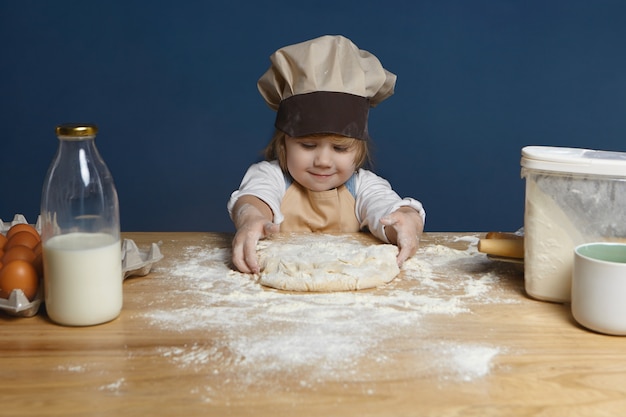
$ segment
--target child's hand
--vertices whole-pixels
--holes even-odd
[[[234,265],[240,272],[247,273],[259,273],[260,269],[256,252],[256,247],[259,240],[279,231],[280,226],[271,221],[271,210],[269,216],[264,206],[257,205],[256,202],[247,202],[244,195],[242,198],[242,204],[236,206],[236,215],[234,219],[237,230],[232,243],[232,260]]]
[[[416,253],[423,230],[424,225],[421,217],[417,211],[409,207],[400,207],[399,209],[382,218],[381,223],[386,226],[385,232],[390,242],[396,244],[399,249],[399,253],[397,257],[398,266],[402,266],[404,261]]]

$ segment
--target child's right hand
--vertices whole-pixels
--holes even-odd
[[[268,207],[260,200],[254,197],[242,196],[241,202],[236,203],[234,220],[237,230],[232,243],[232,260],[235,267],[242,273],[260,273],[260,268],[258,262],[256,249],[259,239],[265,238],[275,233],[279,232],[280,226],[272,222],[272,214]],[[250,202],[249,198],[255,199]]]

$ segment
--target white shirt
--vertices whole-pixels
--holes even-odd
[[[365,169],[359,169],[354,175],[354,188],[352,192],[356,200],[355,215],[362,228],[367,228],[375,236],[385,242],[389,242],[384,232],[384,226],[380,222],[381,218],[403,206],[409,206],[417,210],[425,222],[425,212],[421,203],[413,198],[401,198],[391,187],[388,181]],[[277,161],[265,161],[250,165],[238,189],[232,193],[227,206],[229,213],[232,219],[232,210],[238,198],[243,195],[252,195],[264,201],[272,210],[274,223],[280,224],[284,218],[280,209],[282,199],[289,184]]]

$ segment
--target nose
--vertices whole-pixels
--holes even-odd
[[[316,152],[315,157],[314,164],[317,166],[321,166],[326,167],[330,166],[332,162],[332,156],[330,150],[326,147],[319,147]]]

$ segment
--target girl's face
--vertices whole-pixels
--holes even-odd
[[[355,160],[357,149],[354,143],[355,139],[350,139],[337,135],[315,135],[294,138],[286,136],[285,140],[287,169],[294,180],[307,189],[314,191],[324,191],[336,188],[345,183],[356,170]]]

